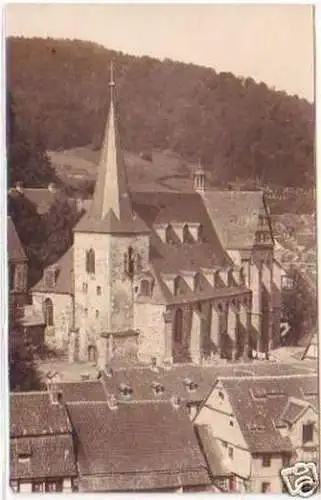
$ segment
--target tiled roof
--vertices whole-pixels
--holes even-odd
[[[7,217],[7,242],[8,254],[9,260],[14,261],[23,261],[27,260],[27,258],[22,245],[11,217]]]
[[[187,364],[175,365],[168,369],[160,367],[155,371],[150,367],[115,368],[111,376],[104,372],[102,376],[105,389],[107,394],[114,394],[119,401],[123,400],[120,390],[121,384],[128,384],[132,389],[131,401],[155,401],[162,400],[169,401],[173,395],[179,396],[183,402],[199,403],[206,397],[218,378],[222,376],[262,376],[283,375],[297,373],[307,373],[303,365],[301,369],[285,364],[277,364],[263,361],[258,363],[253,362],[221,365],[198,366]],[[100,400],[103,396],[101,386],[97,384],[93,390],[97,396],[91,397],[88,382],[79,382],[74,388],[74,395],[79,394],[79,401]],[[69,385],[73,387],[73,384],[61,383],[65,399],[76,400],[73,396]],[[196,385],[195,390],[189,391],[185,379],[191,379]],[[156,394],[153,388],[155,383],[159,383],[164,390]]]
[[[71,429],[66,410],[62,404],[52,404],[48,392],[26,392],[24,393],[11,393],[10,398],[10,437],[20,437],[35,436],[52,435],[65,433],[69,433]]]
[[[206,190],[202,197],[206,208],[219,237],[221,242],[226,249],[234,249],[251,248],[255,242],[255,233],[258,228],[259,214],[266,214],[263,196],[263,193],[259,191],[228,191]]]
[[[63,393],[63,398],[65,402],[90,401],[106,401],[106,392],[102,380],[87,380],[89,381],[73,382],[66,382],[59,384],[59,388]]]
[[[32,288],[33,292],[55,293],[68,294],[73,294],[73,247],[70,247],[55,263],[49,266],[45,269],[41,278]],[[55,283],[53,287],[48,286],[45,277],[45,273],[51,269],[56,269],[55,279]]]
[[[45,436],[10,438],[10,479],[14,480],[17,479],[21,480],[25,479],[42,478],[55,478],[72,476],[76,476],[76,468],[72,438],[71,434],[56,434],[52,436],[45,435]],[[26,453],[30,454],[30,459],[19,460],[20,453]],[[24,406],[19,410],[24,413]]]
[[[221,382],[227,393],[235,415],[237,419],[244,437],[249,447],[252,452],[264,452],[289,451],[293,448],[288,437],[282,437],[276,426],[280,421],[280,417],[287,403],[289,397],[293,397],[304,400],[305,394],[318,394],[317,377],[313,375],[289,375],[277,377],[273,376],[253,378],[220,378]]]
[[[201,442],[203,451],[212,477],[214,478],[230,476],[231,472],[225,467],[223,462],[224,458],[222,453],[219,447],[216,439],[213,435],[211,431],[211,427],[202,423],[201,425],[196,425],[196,432],[198,433],[200,442]]]
[[[80,489],[83,476],[108,476],[113,485],[118,474],[119,486],[115,489],[125,491],[129,489],[134,490],[149,489],[162,474],[175,475],[184,480],[184,474],[194,474],[193,481],[195,485],[209,484],[207,469],[196,439],[191,422],[185,408],[174,408],[171,403],[164,402],[152,403],[134,403],[120,404],[117,409],[111,410],[107,403],[72,403],[67,405],[78,443],[78,466],[80,477]],[[86,489],[86,477],[83,488]],[[132,474],[136,474],[136,481]],[[149,481],[142,481],[146,477]],[[114,485],[109,487],[114,490]]]

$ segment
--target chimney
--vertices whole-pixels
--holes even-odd
[[[181,403],[181,401],[179,397],[175,395],[174,394],[171,398],[171,402],[173,407],[176,409],[180,407]]]
[[[52,193],[56,193],[57,190],[56,187],[55,183],[51,182],[52,183],[49,183],[48,187],[48,191]]]
[[[110,394],[108,398],[107,399],[107,403],[110,410],[117,410],[118,408],[118,403],[116,397],[115,398],[114,394]]]
[[[155,372],[158,372],[157,359],[156,357],[152,357],[151,360],[151,370]]]
[[[23,182],[21,181],[17,181],[15,187],[16,191],[20,193],[21,194],[25,193],[24,192]]]
[[[107,366],[105,368],[105,375],[110,378],[112,377],[114,373],[112,368]]]

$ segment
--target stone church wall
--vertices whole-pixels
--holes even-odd
[[[134,328],[140,331],[138,338],[138,355],[139,361],[143,362],[150,363],[152,358],[155,356],[158,362],[162,362],[164,355],[165,346],[164,335],[165,327],[163,315],[165,308],[163,305],[158,305],[142,303],[135,303],[134,308]]]

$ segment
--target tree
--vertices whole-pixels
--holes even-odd
[[[24,391],[39,390],[43,389],[43,384],[41,380],[41,376],[35,364],[33,349],[31,345],[26,344],[24,340],[20,337],[20,332],[10,332],[9,351],[9,383],[11,391]]]

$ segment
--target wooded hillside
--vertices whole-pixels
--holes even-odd
[[[263,184],[286,186],[311,186],[314,182],[314,106],[305,100],[269,89],[264,83],[257,83],[251,78],[238,78],[230,73],[217,73],[212,69],[167,60],[163,62],[147,57],[135,57],[113,52],[93,43],[67,40],[9,38],[8,43],[8,83],[13,99],[13,110],[17,123],[24,126],[38,144],[45,145],[48,150],[57,150],[92,144],[94,149],[100,147],[108,103],[109,60],[115,60],[119,122],[123,146],[126,150],[136,152],[159,150],[171,150],[189,161],[202,160],[214,174],[217,183],[237,179],[257,179]]]

